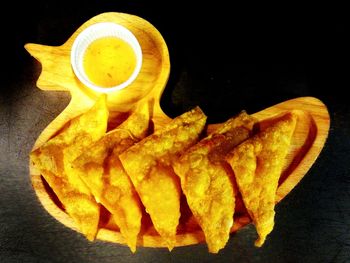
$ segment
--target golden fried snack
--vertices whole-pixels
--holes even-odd
[[[249,137],[254,124],[254,119],[244,112],[235,117],[230,119],[218,127],[215,132],[206,137],[186,151],[177,162],[173,166],[176,174],[180,177],[182,189],[186,197],[189,206],[194,216],[201,227],[204,233],[210,253],[216,253],[225,246],[229,238],[230,230],[233,224],[233,217],[235,206],[235,194],[236,190],[232,182],[233,178],[232,170],[225,164],[224,159],[225,155],[237,145]]]
[[[99,219],[99,206],[96,202],[89,189],[80,178],[72,169],[71,165],[72,161],[89,148],[92,143],[100,139],[105,133],[107,128],[108,112],[106,102],[106,98],[103,94],[98,100],[92,108],[85,113],[71,120],[69,124],[58,134],[36,150],[32,152],[30,156],[34,166],[39,169],[42,175],[53,190],[63,205],[66,211],[73,219],[80,230],[89,240],[93,240],[96,236]]]
[[[146,136],[149,124],[149,110],[146,103],[140,111],[136,111],[130,116],[123,123],[96,142],[85,152],[74,161],[73,166],[74,170],[87,185],[98,202],[104,205],[114,216],[115,222],[119,227],[122,234],[125,238],[128,245],[134,253],[136,250],[137,237],[141,227],[142,210],[139,198],[128,176],[125,172],[119,160],[118,155]]]
[[[234,149],[226,158],[226,159],[233,169],[240,192],[241,192],[244,203],[256,227],[259,237],[255,244],[257,246],[262,246],[268,234],[272,231],[274,224],[274,211],[276,191],[286,156],[289,150],[291,140],[296,123],[296,115],[288,113],[280,120],[255,136],[247,140]]]
[[[162,129],[157,131],[140,142],[131,147],[119,156],[123,166],[131,179],[148,213],[149,213],[155,228],[160,235],[164,239],[170,251],[174,247],[176,231],[180,216],[180,196],[181,192],[180,183],[171,166],[174,159],[178,158],[179,154],[191,146],[197,141],[200,134],[204,127],[206,121],[206,117],[199,107],[196,108],[174,119]]]

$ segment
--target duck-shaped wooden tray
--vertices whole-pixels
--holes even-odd
[[[160,106],[160,98],[167,82],[170,71],[169,55],[166,43],[156,28],[142,18],[133,15],[111,12],[98,15],[85,22],[62,46],[48,46],[36,44],[25,44],[26,50],[42,64],[42,71],[37,82],[39,88],[45,90],[64,90],[71,93],[71,101],[64,111],[45,128],[34,144],[33,150],[39,147],[48,140],[70,120],[84,112],[93,105],[99,95],[86,87],[76,78],[70,64],[70,53],[73,42],[80,32],[90,25],[99,22],[115,22],[128,28],[137,38],[141,46],[143,54],[143,63],[140,73],[135,81],[125,89],[108,94],[107,101],[111,119],[121,113],[129,113],[135,110],[139,104],[147,102],[152,105],[151,119],[155,131],[171,120],[162,110]],[[280,179],[276,199],[277,203],[283,199],[298,183],[308,171],[317,158],[323,147],[328,135],[330,120],[326,106],[318,98],[308,97],[301,97],[282,102],[251,115],[259,121],[259,126],[266,126],[284,114],[293,111],[297,116],[297,123],[284,170]],[[42,205],[53,217],[66,226],[78,231],[71,219],[60,205],[55,195],[39,172],[30,163],[30,175],[33,187]],[[200,243],[204,241],[203,232],[198,228],[184,228],[176,236],[176,246],[182,246]],[[97,239],[123,244],[127,242],[116,227],[107,222],[99,228]],[[139,234],[138,245],[149,247],[166,247],[166,245],[155,231],[145,231]],[[230,230],[234,232],[251,222],[249,216],[245,213],[236,213],[234,227]],[[216,124],[207,126],[207,132],[215,130]]]

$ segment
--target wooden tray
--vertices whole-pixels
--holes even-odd
[[[69,120],[84,112],[92,106],[98,95],[81,84],[75,76],[70,64],[70,51],[73,41],[82,30],[93,23],[106,21],[115,22],[123,25],[133,32],[139,41],[143,52],[143,63],[140,74],[132,84],[123,90],[108,95],[108,106],[112,117],[122,112],[133,112],[139,103],[150,103],[152,107],[152,121],[156,130],[171,120],[165,115],[160,106],[160,98],[167,82],[170,71],[170,64],[168,50],[165,42],[160,33],[150,23],[139,17],[121,13],[103,13],[92,18],[82,25],[63,45],[55,47],[36,44],[25,44],[26,50],[42,64],[42,71],[36,84],[39,88],[45,90],[65,90],[71,93],[71,101],[64,111],[44,129],[34,144],[33,150],[39,147],[51,137]],[[308,171],[318,156],[325,143],[328,133],[330,121],[326,106],[318,99],[311,97],[301,97],[277,104],[254,114],[262,128],[270,124],[281,116],[290,111],[296,112],[298,119],[297,126],[292,139],[292,144],[283,173],[280,180],[276,198],[277,203],[283,199],[297,184]],[[33,187],[41,203],[48,212],[61,223],[77,231],[72,219],[64,212],[54,194],[38,171],[30,163],[30,174]],[[123,244],[127,243],[119,231],[112,225],[106,224],[98,230],[97,239]],[[158,234],[153,231],[145,231],[139,234],[138,245],[150,247],[167,247]],[[201,230],[178,233],[176,241],[176,246],[195,244],[204,241],[204,236]],[[250,222],[250,218],[245,213],[235,216],[235,223],[232,232],[236,231]],[[207,132],[209,133],[215,130],[216,124],[208,125]]]

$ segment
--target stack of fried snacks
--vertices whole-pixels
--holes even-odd
[[[148,212],[154,228],[171,251],[176,244],[176,237],[181,213],[180,198],[183,193],[194,219],[203,231],[209,252],[216,253],[225,246],[234,223],[234,214],[236,209],[237,196],[241,195],[245,208],[256,227],[259,237],[255,244],[260,247],[274,227],[274,211],[276,191],[290,146],[296,123],[296,116],[289,112],[261,131],[255,129],[257,122],[254,118],[243,112],[221,124],[209,135],[203,136],[207,116],[197,107],[177,117],[153,133],[149,135],[150,113],[147,103],[141,105],[117,127],[107,132],[108,114],[105,96],[101,96],[92,108],[85,113],[73,119],[53,137],[40,147],[31,153],[31,161],[40,172],[59,199],[68,215],[74,220],[78,229],[91,241],[95,238],[99,227],[100,211],[101,205],[109,211],[131,250],[135,253],[142,227],[142,217]]]

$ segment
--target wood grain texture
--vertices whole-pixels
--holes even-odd
[[[73,70],[70,63],[70,53],[73,42],[82,30],[91,25],[98,22],[114,22],[122,25],[126,27],[135,35],[139,42],[142,50],[143,56],[142,66],[139,74],[135,81],[126,88],[116,92],[108,94],[108,107],[110,111],[126,112],[131,111],[136,108],[138,103],[142,103],[146,100],[153,105],[153,121],[156,128],[170,119],[164,114],[159,105],[160,97],[167,82],[170,71],[170,63],[168,50],[164,39],[155,27],[145,20],[137,16],[121,13],[115,13],[111,12],[98,15],[85,22],[63,45],[55,47],[29,43],[25,45],[25,49],[42,64],[42,71],[37,81],[37,86],[43,90],[65,90],[70,92],[71,96],[71,101],[67,107],[44,131],[39,137],[35,144],[34,148],[38,147],[44,142],[48,140],[64,123],[87,110],[93,103],[99,94],[91,90],[82,84],[74,74]]]
[[[144,59],[140,74],[134,83],[122,90],[108,95],[108,107],[111,112],[129,112],[135,110],[138,104],[146,102],[152,104],[152,120],[156,130],[171,120],[164,113],[160,107],[160,98],[166,84],[170,71],[170,64],[168,50],[165,42],[161,35],[151,24],[139,17],[120,13],[103,13],[91,19],[82,25],[62,46],[52,47],[35,44],[26,44],[25,49],[42,63],[42,72],[37,82],[37,86],[44,90],[65,90],[70,92],[72,99],[67,107],[41,134],[34,145],[33,150],[40,146],[56,133],[67,121],[87,110],[93,103],[98,95],[87,88],[77,80],[70,65],[70,49],[74,40],[83,29],[96,22],[111,21],[124,25],[133,32],[139,41],[143,52]],[[330,120],[327,108],[319,99],[311,97],[302,97],[289,100],[262,110],[252,115],[258,119],[259,128],[263,129],[288,112],[293,111],[298,117],[297,126],[293,136],[292,143],[280,181],[276,196],[277,203],[283,199],[298,183],[308,171],[317,158],[323,147],[328,135]],[[40,201],[46,210],[61,223],[77,231],[72,220],[60,206],[39,172],[30,165],[30,174],[33,187]],[[123,244],[126,243],[119,231],[107,225],[99,230],[97,239]],[[177,235],[176,246],[181,246],[200,243],[204,241],[204,236],[201,230]],[[149,247],[167,247],[156,233],[144,231],[139,236],[138,245]],[[236,231],[250,222],[250,217],[241,214],[236,220],[231,232]],[[216,124],[208,125],[207,132],[209,133],[216,129]]]

